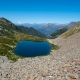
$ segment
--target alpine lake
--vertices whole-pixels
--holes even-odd
[[[46,41],[41,42],[29,41],[23,40],[19,42],[16,47],[14,51],[14,55],[15,54],[22,57],[31,57],[42,56],[50,54],[50,52],[52,48],[50,44]]]

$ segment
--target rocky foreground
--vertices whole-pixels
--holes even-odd
[[[80,33],[77,33],[65,39],[61,37],[57,38],[53,40],[54,39],[51,39],[47,40],[51,43],[52,43],[56,44],[60,46],[60,49],[59,50],[55,50],[50,53],[50,55],[46,56],[31,58],[20,59],[16,62],[14,63],[6,58],[7,57],[1,56],[0,57],[0,80],[80,80]]]

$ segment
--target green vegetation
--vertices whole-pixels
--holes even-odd
[[[59,46],[54,44],[51,44],[50,42],[51,47],[52,45],[52,50],[58,50],[59,48]]]
[[[48,41],[45,39],[45,35],[44,35],[36,30],[35,29],[22,26],[17,26],[13,24],[13,23],[9,21],[4,18],[0,18],[0,55],[5,56],[9,57],[7,58],[9,59],[14,61],[14,62],[18,60],[19,58],[23,58],[22,57],[15,55],[13,52],[16,47],[16,46],[18,43],[19,42],[22,40],[30,40],[38,42],[44,41]],[[58,46],[53,44],[51,44],[52,48],[53,49],[57,50],[58,48]],[[42,37],[44,38],[39,38]],[[33,35],[35,36],[32,36]]]
[[[48,41],[46,39],[34,36],[21,33],[17,34],[13,35],[15,36],[0,36],[0,55],[5,56],[9,57],[7,58],[9,59],[14,61],[14,62],[18,60],[19,58],[23,58],[19,56],[18,56],[13,53],[13,51],[18,43],[19,41],[23,40],[27,40],[40,41]],[[53,50],[56,50],[60,48],[56,45],[52,44],[51,44]]]
[[[51,46],[53,51],[54,50],[58,50],[59,48],[59,46],[51,43],[47,40],[46,40]]]
[[[10,59],[14,61],[18,61],[17,60],[19,57],[15,55],[14,55],[12,51],[14,50],[15,46],[16,45],[18,41],[13,37],[4,36],[0,36],[0,55],[5,56],[9,57],[7,58]]]
[[[47,37],[45,36],[47,35],[43,34],[37,30],[31,27],[30,28],[22,26],[18,26],[14,24],[8,20],[4,18],[0,18],[0,35],[3,36],[5,35],[6,36],[14,35],[16,33],[22,33],[31,35],[40,37],[45,38]]]
[[[80,32],[80,24],[78,24],[63,34],[61,35],[65,38],[66,38],[76,33]]]
[[[17,34],[15,34],[14,37],[15,37],[17,41],[26,40],[39,41],[40,42],[41,41],[45,41],[47,39],[43,38],[42,38],[30,35],[21,33]]]
[[[52,39],[56,38],[63,33],[67,31],[67,28],[64,28],[60,29],[56,31],[52,34],[51,34],[49,38],[53,38]]]
[[[22,40],[27,40],[40,41],[45,41],[45,39],[43,38],[38,37],[34,36],[21,33],[17,33],[19,34],[15,34],[14,36],[0,36],[0,55],[5,56],[9,57],[7,58],[14,61],[17,61],[20,57],[21,59],[21,57],[14,54],[13,51],[15,48],[18,42]]]

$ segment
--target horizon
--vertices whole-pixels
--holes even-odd
[[[14,23],[8,19],[4,17],[0,17],[0,18],[4,18],[4,19],[8,20],[14,24],[54,24],[61,25],[62,23],[56,23],[52,22],[54,23],[48,23],[50,22],[46,23],[42,22],[44,23],[26,23],[28,22],[24,23],[19,23],[21,22]],[[72,21],[68,23],[63,23],[64,24],[62,25],[67,24],[74,22],[80,22],[80,21]]]
[[[65,0],[67,1],[61,0],[43,0],[45,1],[41,0],[24,0],[26,1],[20,0],[16,0],[18,1],[14,0],[10,1],[11,0],[6,0],[4,3],[4,0],[1,0],[0,3],[1,3],[0,6],[0,17],[3,17],[9,20],[14,23],[20,23],[18,24],[24,23],[28,23],[32,24],[37,23],[37,24],[44,23],[53,23],[66,24],[64,23],[68,24],[67,23],[80,21],[80,9],[79,11],[80,5],[79,6],[80,0]]]

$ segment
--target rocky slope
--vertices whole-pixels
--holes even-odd
[[[66,38],[64,38],[61,36],[55,39],[49,39],[47,40],[51,43],[54,43],[58,45],[59,45],[60,48],[57,50],[51,51],[50,55],[46,56],[31,58],[20,59],[17,61],[18,62],[12,63],[12,61],[8,60],[6,57],[0,56],[0,80],[80,80],[80,32],[78,33],[76,33],[71,36],[70,36]]]

